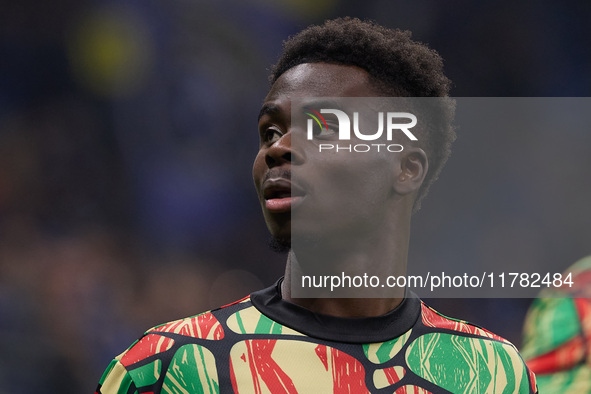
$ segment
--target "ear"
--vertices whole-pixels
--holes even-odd
[[[399,162],[399,172],[395,178],[394,187],[395,192],[400,195],[404,195],[418,191],[428,171],[428,161],[427,156],[421,148],[415,147],[405,147]]]

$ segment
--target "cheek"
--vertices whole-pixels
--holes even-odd
[[[338,195],[342,193],[364,199],[363,202],[367,203],[374,198],[378,198],[388,193],[392,185],[393,177],[395,173],[394,168],[395,165],[391,159],[384,155],[374,155],[362,153],[349,155],[339,153],[328,159],[318,163],[315,167],[316,176],[321,175],[326,183],[325,186],[329,186],[336,189],[329,195]]]
[[[260,195],[260,188],[266,169],[265,157],[265,153],[261,149],[255,158],[253,165],[252,173],[255,186],[258,194]]]

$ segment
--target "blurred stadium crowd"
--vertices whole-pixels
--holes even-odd
[[[272,283],[283,271],[283,258],[266,250],[267,235],[251,181],[251,162],[257,149],[256,114],[268,88],[267,75],[285,37],[326,18],[346,15],[371,18],[387,26],[413,30],[414,38],[428,43],[442,54],[455,96],[589,96],[591,89],[590,1],[472,1],[296,0],[51,1],[22,0],[3,4],[0,16],[0,394],[91,392],[110,359],[151,326],[218,306]],[[531,268],[542,259],[556,263],[558,272],[588,252],[591,238],[590,133],[570,135],[556,146],[554,136],[525,131],[523,135],[463,135],[460,129],[456,152],[413,223],[416,242],[410,258],[441,261],[504,258]],[[435,300],[442,312],[471,319],[519,344],[522,321],[529,300]],[[519,163],[530,163],[529,172],[519,172]]]

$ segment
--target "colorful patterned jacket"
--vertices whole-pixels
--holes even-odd
[[[215,310],[153,328],[110,364],[100,381],[96,394],[212,393],[397,393],[536,393],[535,376],[528,369],[513,345],[495,334],[466,322],[445,317],[427,306],[416,297],[407,297],[396,309],[385,315],[373,318],[351,319],[316,314],[283,300],[277,284],[234,303]]]
[[[522,353],[529,366],[537,375],[540,392],[547,394],[562,394],[566,393],[591,394],[591,255],[580,260],[566,270],[563,275],[571,275],[573,286],[564,285],[560,288],[548,288],[542,291],[539,297],[532,302],[525,321]]]

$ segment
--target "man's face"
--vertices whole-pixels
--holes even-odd
[[[367,72],[357,67],[322,63],[305,63],[288,70],[273,85],[263,104],[258,125],[260,141],[260,149],[254,161],[253,172],[254,181],[266,223],[273,237],[288,244],[292,235],[321,240],[327,235],[334,237],[344,236],[352,229],[357,232],[365,228],[379,228],[376,224],[386,218],[384,212],[392,198],[392,181],[396,174],[395,170],[400,155],[391,153],[381,155],[341,152],[334,154],[319,151],[316,144],[303,138],[294,138],[294,132],[305,136],[305,131],[300,124],[292,125],[292,112],[303,115],[305,103],[301,104],[302,108],[291,108],[292,98],[337,97],[376,97],[380,94],[371,86]]]

